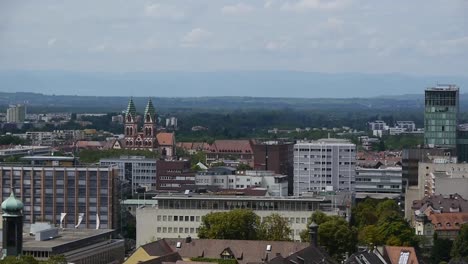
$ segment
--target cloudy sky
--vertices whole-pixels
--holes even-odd
[[[204,71],[237,70],[292,70],[318,72],[348,72],[381,73],[398,72],[417,75],[438,74],[468,75],[468,0],[462,0],[293,0],[232,1],[220,0],[167,0],[163,1],[147,0],[32,0],[28,1],[2,0],[0,4],[0,70],[15,69],[124,72],[143,71]]]

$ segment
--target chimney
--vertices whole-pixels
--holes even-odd
[[[191,243],[192,241],[192,240],[191,236],[187,236],[189,237],[186,237],[185,242],[187,243]]]
[[[312,222],[309,226],[309,230],[310,244],[315,247],[318,247],[317,239],[318,235],[318,225],[314,222]]]

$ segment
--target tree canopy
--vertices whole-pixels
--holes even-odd
[[[259,236],[260,240],[277,241],[290,241],[292,236],[292,230],[289,225],[289,222],[285,218],[278,214],[274,213],[269,216],[265,217],[260,225]]]
[[[451,255],[456,259],[461,260],[468,261],[468,223],[466,223],[462,225],[462,226],[459,234],[455,240],[452,248]]]
[[[43,261],[39,261],[34,258],[33,256],[29,255],[23,255],[19,257],[16,257],[10,256],[0,260],[0,264],[66,264],[67,262],[64,256],[60,255],[55,256],[51,256],[48,260]]]

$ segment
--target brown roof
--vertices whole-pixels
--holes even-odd
[[[452,208],[452,212],[456,211],[459,212],[468,212],[468,201],[458,194],[454,194],[452,195],[440,195],[428,196],[421,200],[417,200],[413,201],[412,208],[414,210],[419,210],[425,212],[428,207],[430,207],[434,210],[438,211],[442,209],[442,212],[450,212],[450,208]]]
[[[234,153],[246,153],[250,154],[253,152],[252,149],[251,142],[248,140],[216,140],[210,147],[209,151],[213,152]]]
[[[385,246],[383,256],[389,260],[391,264],[419,264],[417,256],[415,251],[413,247],[407,247],[389,246]],[[402,260],[406,259],[404,256],[409,253],[408,257],[406,262],[400,261],[400,259]]]
[[[429,216],[430,219],[435,228],[435,230],[447,230],[445,231],[454,230],[458,230],[460,229],[462,224],[467,223],[468,223],[468,213],[441,213],[439,214],[433,214]]]
[[[233,255],[239,264],[254,263],[261,263],[264,261],[270,260],[279,255],[286,257],[310,246],[308,243],[280,241],[264,241],[242,240],[227,240],[205,239],[193,239],[187,244],[185,239],[165,239],[172,249],[180,254],[182,258],[194,258],[199,257],[220,259],[222,253],[226,251]],[[267,252],[267,246],[271,245],[271,250]],[[177,248],[177,242],[180,242],[180,248]]]
[[[157,140],[160,146],[161,145],[170,146],[174,145],[175,141],[174,138],[174,134],[172,133],[165,132],[161,132],[157,134]]]
[[[78,148],[100,148],[104,147],[105,143],[106,142],[94,141],[77,141],[75,145]]]

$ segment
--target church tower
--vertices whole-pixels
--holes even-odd
[[[144,116],[144,125],[143,129],[144,141],[143,145],[147,148],[153,148],[155,147],[156,129],[156,112],[151,99],[149,99],[145,109]]]
[[[22,214],[23,204],[20,200],[15,198],[13,189],[12,188],[10,197],[1,204],[3,221],[3,257],[10,256],[18,256],[22,254],[23,230],[23,218]]]
[[[134,140],[138,132],[138,124],[136,118],[136,109],[132,98],[131,98],[128,104],[128,106],[125,115],[125,124],[124,129],[125,141],[125,145],[127,148],[131,148],[135,146],[135,144]]]

